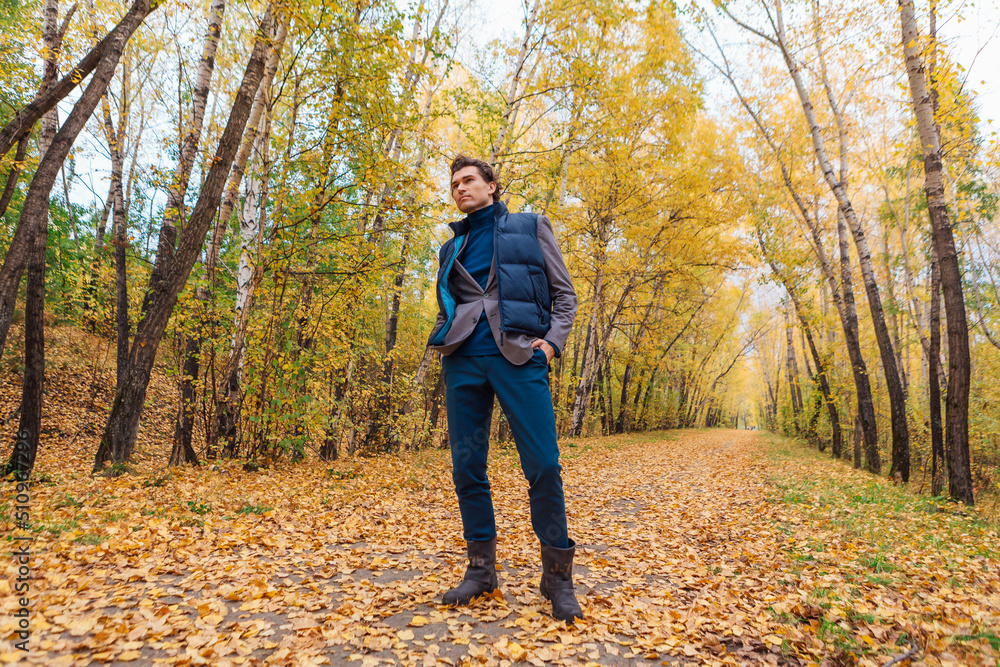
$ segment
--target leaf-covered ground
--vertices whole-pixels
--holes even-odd
[[[524,664],[673,665],[688,664],[883,665],[911,650],[913,664],[1000,664],[1000,572],[996,531],[959,506],[928,501],[785,440],[752,432],[710,430],[561,442],[571,533],[578,542],[577,583],[587,620],[571,628],[552,620],[538,592],[539,550],[529,524],[526,486],[514,450],[493,448],[491,466],[498,517],[501,594],[463,610],[440,607],[440,596],[463,572],[463,546],[447,452],[433,451],[385,458],[285,465],[249,474],[234,461],[200,468],[147,469],[117,478],[94,477],[57,464],[61,452],[46,453],[31,500],[34,535],[31,650],[26,656],[14,649],[14,566],[5,558],[6,576],[1,580],[0,661],[28,664],[340,664],[349,665]],[[13,488],[3,485],[4,535],[10,535]]]

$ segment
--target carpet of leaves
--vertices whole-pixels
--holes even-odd
[[[464,547],[447,451],[426,451],[381,458],[282,464],[246,473],[240,461],[167,469],[151,457],[132,474],[111,478],[88,475],[92,441],[63,448],[54,437],[40,460],[32,493],[32,639],[28,655],[15,650],[15,569],[8,556],[0,586],[0,662],[43,665],[123,664],[294,665],[585,665],[883,665],[911,650],[911,665],[997,664],[1000,590],[996,531],[969,510],[915,496],[785,440],[743,431],[709,430],[561,441],[571,534],[578,542],[576,580],[586,619],[573,628],[552,619],[538,592],[539,546],[530,528],[526,487],[513,449],[493,448],[491,472],[499,532],[500,593],[464,609],[442,608],[439,596],[462,576]],[[4,483],[2,529],[9,537],[13,487]]]

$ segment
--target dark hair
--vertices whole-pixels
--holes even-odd
[[[492,195],[494,203],[500,200],[501,184],[495,174],[493,167],[485,161],[467,156],[463,154],[458,154],[453,160],[450,167],[451,176],[458,171],[467,167],[472,166],[476,168],[483,179],[487,184],[493,183],[497,186]]]

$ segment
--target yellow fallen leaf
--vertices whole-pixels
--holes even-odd
[[[398,632],[397,635],[400,640],[406,641],[410,641],[414,639],[414,632],[411,630],[405,629]]]
[[[428,624],[430,622],[428,618],[418,615],[413,618],[408,624],[409,626],[414,627],[421,627]]]
[[[96,619],[91,617],[92,618],[86,618],[68,623],[66,626],[71,636],[83,636],[92,630],[96,624]]]
[[[130,650],[123,652],[116,657],[118,661],[128,662],[132,661],[137,660],[141,657],[140,651],[134,650]]]

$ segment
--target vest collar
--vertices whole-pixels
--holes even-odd
[[[468,233],[471,227],[467,216],[459,220],[448,223],[455,236],[463,235]],[[494,219],[496,221],[507,215],[508,210],[502,201],[496,201],[493,203]]]

